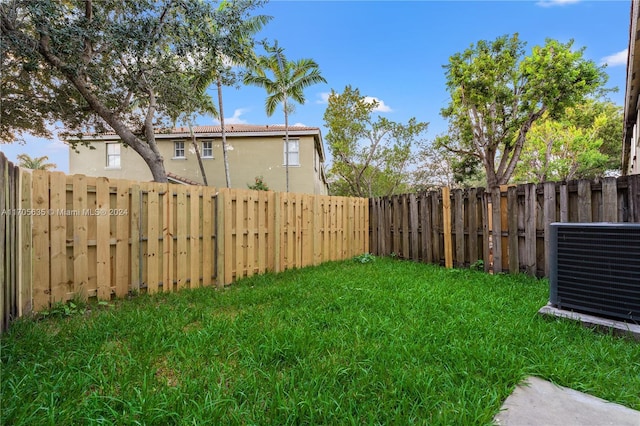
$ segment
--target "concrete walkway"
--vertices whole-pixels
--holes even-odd
[[[603,426],[607,425],[618,426],[640,426],[640,412],[620,405],[616,404],[570,389],[558,386],[536,377],[528,377],[523,384],[517,386],[513,393],[505,400],[500,413],[494,418],[495,424],[503,426]]]

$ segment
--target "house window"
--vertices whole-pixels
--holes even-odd
[[[120,158],[121,150],[121,145],[118,143],[106,143],[106,168],[121,168],[121,156]]]
[[[300,166],[299,155],[299,141],[290,139],[288,143],[289,143],[289,157],[288,166]],[[284,157],[283,155],[285,165],[287,164],[286,160],[287,150],[287,145],[286,140],[283,145]]]
[[[174,158],[184,158],[185,156],[185,151],[184,142],[182,141],[178,141],[174,142]]]
[[[202,144],[202,157],[205,158],[213,158],[213,150],[212,141],[203,141]]]

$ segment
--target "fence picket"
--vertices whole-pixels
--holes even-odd
[[[33,311],[39,311],[49,308],[51,291],[50,266],[50,242],[51,238],[50,233],[49,175],[47,172],[36,170],[32,176],[32,205],[35,212],[46,212],[46,214],[36,214],[32,217],[33,259],[33,266],[32,270],[33,282]]]
[[[584,180],[580,180],[578,183],[578,221],[583,223],[592,221],[592,207],[591,186],[589,181]]]
[[[617,190],[616,179],[612,177],[603,178],[601,191],[602,193],[602,220],[605,222],[616,222],[618,219]]]
[[[88,256],[87,251],[88,247],[87,243],[88,225],[87,217],[90,213],[87,212],[87,185],[86,176],[82,175],[74,175],[72,181],[73,203],[73,213],[72,217],[73,227],[73,292],[78,295],[83,299],[87,299],[88,283]],[[96,214],[101,214],[101,212],[96,212]]]
[[[187,238],[188,228],[187,191],[187,187],[183,185],[175,185],[174,189],[176,193],[176,219],[177,223],[176,230],[176,265],[177,275],[176,273],[177,291],[186,288],[188,279],[188,242]]]
[[[461,268],[465,266],[465,232],[464,228],[465,218],[465,213],[463,199],[463,194],[461,189],[456,189],[453,191],[454,197],[454,207],[453,211],[455,234],[455,266]]]
[[[96,278],[97,296],[99,300],[111,300],[111,249],[110,218],[108,214],[99,214],[96,219],[97,223],[96,230]],[[107,178],[98,178],[96,182],[96,209],[100,212],[109,210],[110,206],[109,201],[110,196],[109,181]]]
[[[202,286],[210,286],[213,281],[213,274],[215,258],[214,251],[214,241],[215,235],[213,231],[213,227],[214,225],[212,217],[214,209],[214,189],[210,187],[202,187]]]
[[[128,218],[129,198],[129,189],[131,182],[124,180],[118,180],[116,184],[116,201],[115,206],[111,206],[113,210],[109,214],[115,215],[116,249],[115,259],[116,293],[116,297],[123,297],[127,295],[130,287],[129,278],[129,272],[130,268],[129,261],[130,256],[129,249],[129,222]]]
[[[147,277],[146,281],[147,285],[147,291],[150,295],[159,292],[159,283],[160,277],[159,270],[159,266],[161,251],[159,245],[159,236],[160,228],[159,213],[162,206],[160,205],[158,192],[159,188],[157,185],[152,185],[148,188],[147,197],[148,212],[147,239]],[[119,198],[120,200],[120,185],[118,188]]]
[[[131,187],[130,193],[129,214],[130,224],[131,264],[129,277],[131,284],[131,289],[134,293],[140,291],[142,279],[141,274],[141,256],[140,252],[141,248],[140,235],[141,235],[140,222],[142,216],[141,207],[141,190],[139,185],[134,183]],[[106,209],[109,207],[109,203],[108,186],[107,189],[106,200],[104,204]]]
[[[67,233],[66,229],[67,225],[66,186],[66,176],[60,172],[53,172],[49,175],[50,181],[50,202],[51,214],[50,218],[51,238],[51,303],[67,301],[71,292],[68,285],[69,281],[67,277],[67,249],[66,245]]]
[[[202,260],[200,256],[201,251],[200,244],[200,220],[202,213],[200,204],[201,198],[201,186],[189,186],[189,193],[189,227],[188,233],[189,243],[189,288],[196,288],[200,286],[200,272]]]
[[[520,265],[519,246],[519,238],[518,215],[517,188],[513,186],[508,188],[507,193],[507,199],[508,209],[511,213],[508,218],[508,233],[509,231],[508,244],[509,273],[515,273],[519,272]]]
[[[628,177],[628,197],[627,201],[628,209],[628,215],[627,220],[631,222],[640,222],[640,175],[633,175]]]
[[[528,275],[535,275],[537,269],[536,246],[536,204],[537,206],[536,188],[536,184],[527,184],[525,187],[525,256],[524,254],[525,270]]]
[[[453,267],[452,237],[451,218],[451,208],[450,191],[448,187],[442,187],[442,209],[443,225],[444,247],[445,267],[449,268]]]
[[[33,262],[32,241],[32,216],[24,215],[19,215],[19,220],[18,229],[20,256],[18,260],[18,264],[21,269],[18,277],[19,297],[18,310],[17,315],[21,316],[32,312],[32,300],[33,296],[32,281],[32,266]],[[18,185],[20,189],[20,203],[19,208],[27,211],[32,209],[31,184],[32,174],[26,171],[20,169],[20,181]]]
[[[545,276],[549,276],[550,268],[550,261],[549,254],[551,249],[550,224],[556,221],[556,185],[552,182],[547,182],[543,184],[544,192],[544,203],[543,207],[544,217],[544,266]]]

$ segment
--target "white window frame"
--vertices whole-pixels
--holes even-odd
[[[106,160],[106,164],[105,169],[121,169],[121,143],[106,143],[105,146]],[[118,152],[110,152],[111,148]]]
[[[173,159],[185,159],[185,142],[183,141],[174,141],[174,154]],[[181,150],[182,154],[183,155],[178,155],[179,150],[180,152]],[[179,145],[181,145],[181,148],[179,148]]]
[[[213,155],[213,141],[202,141],[201,144],[201,148],[202,158],[206,158],[210,159],[214,158]],[[208,144],[209,146],[208,150],[211,152],[208,156],[206,153],[205,148],[205,144]]]
[[[290,137],[289,141],[289,161],[288,166],[300,167],[299,139],[291,139]],[[287,157],[287,144],[286,139],[283,143],[283,165],[286,166],[287,162],[286,155]]]

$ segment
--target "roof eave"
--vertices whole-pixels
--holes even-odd
[[[623,133],[621,166],[623,175],[627,175],[630,163],[631,141],[633,131],[633,127],[636,121],[638,104],[638,96],[640,93],[640,84],[634,84],[636,67],[636,59],[640,60],[640,45],[636,45],[636,34],[638,30],[639,4],[639,0],[632,0],[630,14],[629,39],[628,49],[625,96],[624,117],[624,126]]]

